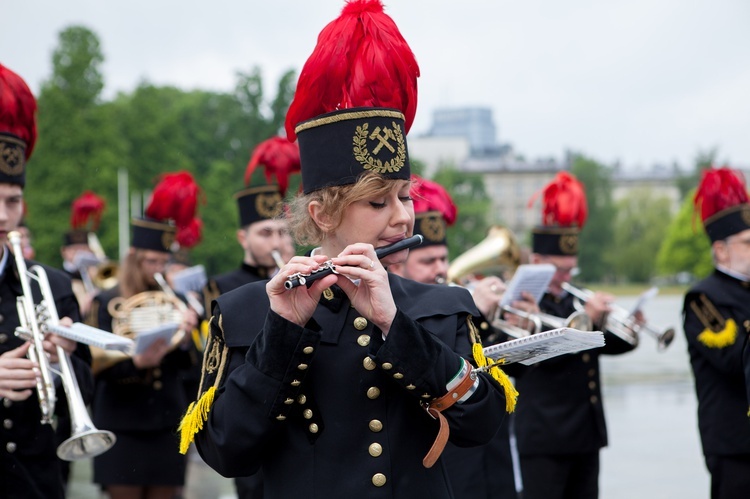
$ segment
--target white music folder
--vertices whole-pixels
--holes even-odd
[[[509,306],[514,301],[521,300],[523,292],[529,292],[538,304],[547,289],[552,278],[556,270],[555,266],[551,264],[524,264],[519,266],[507,286],[506,290],[501,299],[500,306]]]
[[[559,328],[493,345],[483,348],[484,356],[496,361],[502,359],[505,364],[518,363],[529,365],[561,355],[604,346],[605,342],[603,333],[599,331],[582,331],[570,328]]]

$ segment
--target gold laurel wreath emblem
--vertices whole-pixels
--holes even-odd
[[[746,225],[750,226],[750,206],[746,206],[742,208],[741,213],[741,217],[743,221]]]
[[[367,144],[369,132],[369,123],[365,123],[361,126],[356,126],[356,132],[353,138],[353,151],[355,159],[362,165],[365,170],[372,171],[382,174],[385,173],[397,172],[404,166],[406,157],[406,147],[404,137],[400,127],[397,123],[392,122],[393,127],[392,134],[396,141],[395,157],[384,162],[376,158],[371,155]],[[383,131],[390,131],[386,127]]]
[[[560,247],[561,251],[565,254],[575,254],[578,249],[578,235],[574,234],[569,234],[565,235],[562,235],[560,239]]]
[[[260,194],[256,197],[255,204],[256,210],[260,216],[269,219],[274,218],[280,214],[282,207],[282,199],[280,193],[274,193],[270,194]]]
[[[5,174],[11,176],[16,176],[21,175],[24,171],[26,159],[25,158],[25,143],[17,139],[9,137],[3,137],[0,141],[0,171]]]
[[[420,223],[420,229],[422,234],[427,240],[437,242],[445,239],[446,233],[445,226],[441,220],[435,217],[429,217],[423,219]]]

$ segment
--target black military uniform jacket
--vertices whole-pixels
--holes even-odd
[[[0,498],[37,498],[42,499],[63,498],[64,494],[60,463],[56,453],[57,442],[52,425],[40,425],[41,414],[38,397],[35,390],[30,397],[21,403],[3,399],[0,406]],[[16,305],[16,297],[22,295],[22,288],[11,254],[0,279],[0,354],[21,346],[24,342],[14,334],[19,321]],[[59,317],[70,317],[74,322],[79,320],[78,306],[71,288],[70,280],[63,272],[41,264],[46,271]],[[90,353],[87,345],[79,344],[76,353],[70,357],[84,403],[90,402],[93,391],[93,382],[90,370]],[[64,387],[58,382],[56,386],[56,415],[62,416],[67,407]],[[41,298],[36,285],[32,284],[35,303],[39,303]],[[27,268],[39,263],[26,260]]]
[[[218,296],[250,283],[268,279],[269,275],[265,269],[253,266],[243,262],[239,268],[223,274],[213,277],[206,286],[204,293],[205,311],[211,311],[212,303]]]
[[[392,275],[388,278],[398,311],[387,339],[354,309],[340,289],[325,293],[312,319],[303,329],[270,311],[263,282],[244,286],[219,298],[214,309],[211,338],[204,361],[204,375],[220,372],[230,360],[227,351],[241,342],[253,340],[245,361],[223,381],[219,375],[214,384],[220,386],[203,430],[196,435],[197,448],[205,461],[224,476],[243,476],[263,468],[266,498],[286,498],[301,495],[324,498],[377,497],[402,498],[453,498],[441,461],[428,470],[421,463],[437,435],[438,423],[425,413],[419,403],[446,394],[446,385],[462,365],[461,356],[470,358],[471,315],[478,313],[466,290],[418,284]],[[481,374],[476,391],[465,403],[455,405],[443,413],[450,423],[450,439],[455,445],[472,446],[489,441],[505,414],[505,398],[501,387],[489,377]]]
[[[750,455],[750,423],[748,419],[748,405],[742,359],[743,349],[746,345],[750,326],[750,285],[715,269],[713,274],[693,286],[685,297],[683,313],[684,327],[693,371],[698,402],[698,420],[704,455]]]
[[[515,423],[519,455],[548,455],[598,452],[601,447],[607,446],[607,433],[601,393],[599,363],[599,354],[621,354],[631,350],[635,347],[608,331],[605,331],[605,347],[561,356],[541,362],[514,373],[518,375],[516,385],[519,392]],[[575,312],[574,297],[568,294],[560,299],[546,292],[539,304],[541,312],[564,318]]]
[[[117,363],[96,375],[95,397],[92,408],[94,424],[98,427],[114,431],[146,431],[174,429],[187,406],[187,397],[183,388],[180,373],[192,365],[189,351],[177,348],[164,357],[159,367],[143,369],[136,368],[130,358]],[[112,317],[108,310],[108,303],[119,294],[119,286],[98,294],[93,300],[89,324],[107,331],[112,331]]]

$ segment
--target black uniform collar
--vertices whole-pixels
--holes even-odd
[[[740,278],[728,273],[724,270],[715,267],[714,271],[714,275],[721,280],[728,282],[732,282],[736,285],[738,285],[746,289],[750,289],[750,281]]]
[[[268,269],[254,266],[248,264],[244,262],[241,265],[241,269],[245,272],[249,273],[258,277],[262,279],[267,279],[270,277]]]

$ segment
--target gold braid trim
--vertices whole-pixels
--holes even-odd
[[[469,315],[467,321],[470,339],[472,340],[472,353],[478,368],[489,373],[501,386],[505,392],[506,404],[506,412],[510,413],[514,412],[519,394],[507,374],[499,367],[504,361],[493,362],[485,357],[478,330],[474,324],[471,316]]]
[[[705,328],[697,337],[697,340],[708,348],[723,348],[735,344],[737,333],[737,323],[731,318],[726,320],[705,294],[701,294],[699,298],[701,305],[696,301],[690,303],[691,308]]]
[[[302,123],[296,126],[295,131],[295,135],[303,131],[325,125],[343,121],[377,117],[394,118],[404,120],[404,115],[400,112],[382,109],[378,110],[374,110],[342,113],[317,119],[313,119]]]

